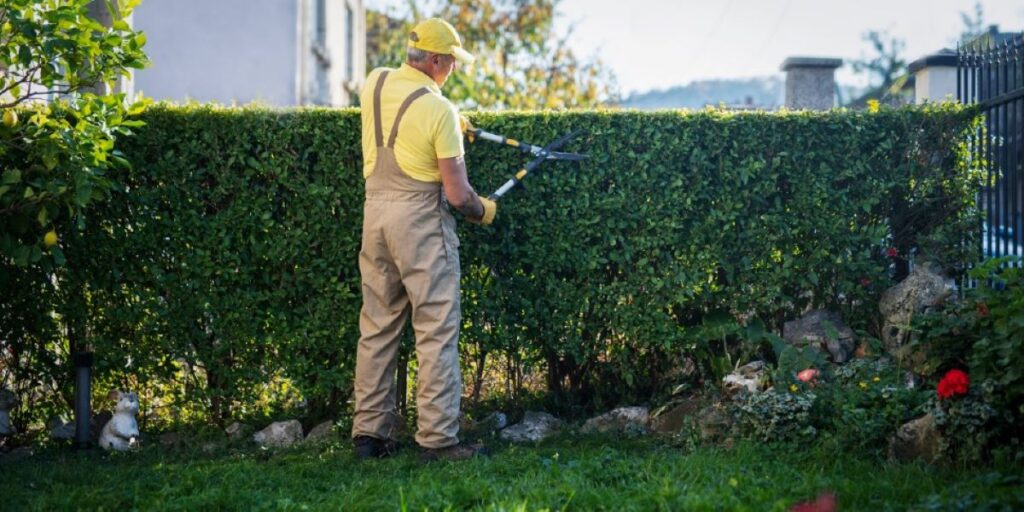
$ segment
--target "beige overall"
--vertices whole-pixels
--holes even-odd
[[[394,147],[402,117],[411,103],[429,91],[425,88],[415,91],[400,106],[386,145],[383,140],[380,105],[381,91],[388,73],[384,71],[377,82],[374,93],[374,124],[377,156],[373,172],[366,180],[362,245],[359,257],[363,300],[355,379],[355,412],[352,435],[388,439],[394,430],[396,395],[396,364],[401,332],[410,312],[415,333],[418,365],[417,401],[418,419],[417,444],[427,448],[438,448],[457,444],[458,422],[461,393],[458,347],[460,323],[460,267],[455,222],[443,197],[440,183],[421,182],[410,177],[400,168],[395,156]]]

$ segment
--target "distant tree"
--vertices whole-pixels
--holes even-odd
[[[367,64],[369,69],[385,66],[396,66],[405,59],[405,45],[413,24],[412,20],[421,18],[419,11],[414,2],[410,1],[406,5],[411,15],[403,16],[395,13],[394,10],[378,11],[371,9],[366,9],[366,34]]]
[[[862,95],[851,102],[852,106],[863,106],[869,100],[873,99],[897,102],[900,91],[906,82],[908,69],[908,63],[904,55],[906,45],[904,40],[890,36],[888,32],[871,30],[865,33],[862,38],[870,45],[871,54],[852,62],[853,72],[868,75],[869,81],[868,90]]]
[[[371,66],[397,65],[403,60],[408,31],[416,20],[431,16],[437,16],[452,23],[464,39],[468,50],[478,58],[473,66],[462,66],[446,87],[446,95],[462,107],[496,109],[588,108],[617,101],[617,93],[613,75],[598,58],[582,59],[568,47],[571,29],[562,35],[555,30],[554,21],[560,0],[440,0],[421,10],[410,4],[409,15],[404,17],[389,13],[368,13],[368,61]]]
[[[963,27],[959,39],[960,42],[965,43],[971,41],[986,32],[985,26],[983,8],[980,2],[976,2],[974,8],[973,18],[970,13],[962,12],[960,14],[963,23]]]

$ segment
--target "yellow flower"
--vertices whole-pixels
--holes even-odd
[[[875,382],[880,382],[880,380],[881,380],[879,376],[875,376],[872,380]]]
[[[790,389],[791,392],[795,393],[799,390],[798,389],[797,385],[793,384],[791,384]]]
[[[866,382],[862,381],[860,382],[859,383],[859,387],[863,389],[867,389],[868,388],[868,384]]]
[[[880,105],[879,101],[876,99],[869,99],[867,102],[867,109],[869,113],[876,113],[879,111]]]

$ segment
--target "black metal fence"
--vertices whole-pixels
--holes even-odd
[[[959,101],[965,104],[978,104],[984,110],[985,122],[984,131],[978,134],[972,143],[973,161],[983,166],[987,185],[980,190],[979,205],[984,209],[985,217],[982,227],[981,258],[1024,255],[1024,220],[1021,215],[1024,210],[1024,94],[1024,34],[990,34],[958,47],[958,72],[957,93]]]

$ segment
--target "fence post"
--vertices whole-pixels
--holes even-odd
[[[949,49],[943,49],[936,52],[922,57],[909,64],[909,71],[915,76],[915,104],[922,104],[926,102],[938,102],[946,99],[957,100],[957,53]]]
[[[785,95],[784,105],[790,109],[828,110],[834,107],[836,102],[836,94],[835,69],[842,65],[842,59],[834,58],[808,57],[788,57],[781,66],[782,71],[786,72]]]

